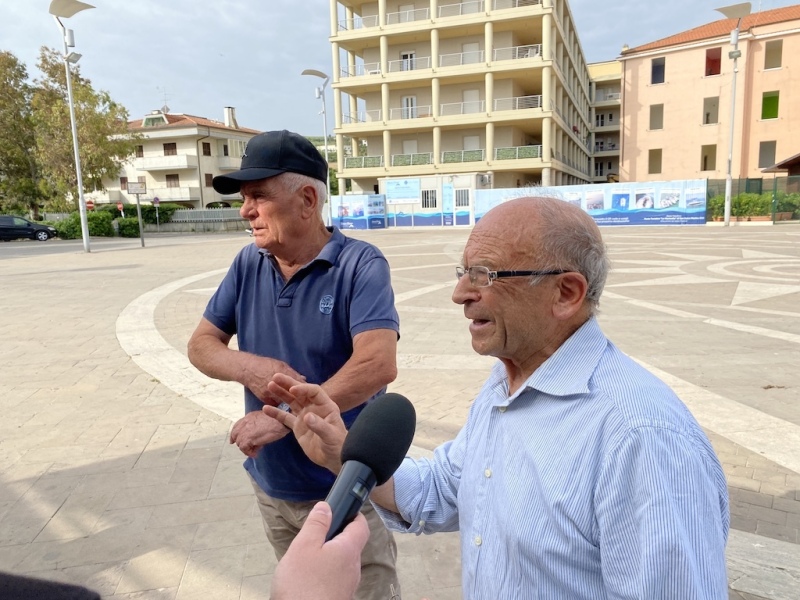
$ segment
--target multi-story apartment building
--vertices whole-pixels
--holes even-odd
[[[485,0],[454,2],[450,0],[330,0],[334,106],[339,178],[349,178],[354,192],[382,191],[386,179],[418,178],[460,180],[464,188],[510,188],[531,184],[556,185],[588,182],[593,179],[590,169],[591,119],[589,74],[567,0]],[[352,156],[345,155],[345,144],[349,144]]]
[[[222,196],[213,189],[211,181],[215,175],[239,169],[242,155],[248,140],[260,132],[238,126],[233,107],[224,108],[224,122],[183,114],[170,113],[168,107],[147,114],[143,119],[129,122],[129,130],[141,134],[142,139],[133,156],[124,166],[117,179],[104,181],[106,192],[101,195],[93,194],[95,201],[116,203],[136,201],[134,197],[127,193],[127,182],[142,182],[146,183],[147,195],[140,200],[149,202],[156,197],[162,202],[179,203],[192,208],[202,208],[214,202],[226,202],[239,196]]]
[[[618,181],[620,164],[619,160],[621,149],[621,82],[622,70],[620,61],[615,60],[588,65],[591,83],[591,118],[594,125],[591,142],[592,158],[591,171],[593,175],[592,181],[598,183]]]
[[[726,177],[731,118],[733,69],[731,33],[736,27],[738,19],[724,19],[635,48],[624,49],[621,56],[623,89],[621,179],[627,181],[704,178],[722,179]],[[738,45],[741,55],[738,59],[731,172],[734,178],[761,178],[763,169],[797,152],[800,135],[800,97],[797,79],[791,80],[791,72],[800,66],[800,4],[752,14],[742,18]]]

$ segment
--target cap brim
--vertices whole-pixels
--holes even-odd
[[[239,193],[242,182],[254,181],[273,177],[286,171],[279,169],[257,168],[247,168],[225,175],[215,176],[212,181],[213,188],[219,193],[225,195]]]

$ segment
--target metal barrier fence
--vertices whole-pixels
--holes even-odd
[[[732,179],[731,190],[731,216],[740,220],[750,220],[753,216],[764,217],[775,222],[779,221],[800,220],[800,176],[783,176],[768,178],[742,178]],[[707,182],[708,220],[718,220],[725,193],[726,179],[709,179]]]

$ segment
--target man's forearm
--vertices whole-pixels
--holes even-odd
[[[400,513],[395,501],[395,494],[393,478],[390,478],[386,483],[373,489],[370,495],[370,500],[387,510],[396,513]]]

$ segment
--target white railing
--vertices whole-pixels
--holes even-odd
[[[466,52],[449,54],[444,54],[439,56],[439,66],[441,67],[456,66],[468,64],[473,64],[483,62],[484,58],[484,51],[470,51]]]
[[[338,22],[338,29],[341,31],[354,30],[378,26],[378,18],[377,14],[372,16],[360,17],[356,17],[348,19],[343,19]]]
[[[494,160],[512,160],[538,158],[542,157],[542,145],[529,145],[525,146],[500,148],[496,148],[494,152]]]
[[[471,101],[456,103],[448,103],[440,105],[440,115],[444,116],[470,114],[485,112],[485,101]]]
[[[158,156],[138,157],[134,159],[134,167],[138,170],[146,171],[157,170],[165,170],[196,169],[198,164],[198,158],[194,155],[169,155],[167,156]]]
[[[341,68],[340,72],[342,77],[351,77],[369,75],[380,75],[381,71],[380,64],[379,62],[373,62],[369,63],[363,63],[355,65],[351,68],[350,66]]]
[[[391,156],[391,163],[392,167],[403,166],[427,165],[432,164],[432,153],[412,153],[410,154],[399,154]]]
[[[200,187],[164,187],[162,188],[154,188],[147,191],[154,197],[158,197],[161,201],[178,200],[194,200],[200,198]]]
[[[221,221],[243,220],[238,208],[216,208],[214,209],[179,209],[174,212],[170,221],[175,222]]]
[[[532,45],[528,45],[495,49],[493,53],[493,61],[512,60],[530,58],[541,57],[541,44],[536,44]]]
[[[448,17],[479,13],[484,11],[485,3],[481,0],[464,2],[439,6],[438,13],[438,17]]]
[[[373,110],[361,111],[354,114],[347,114],[342,116],[343,123],[348,124],[370,122],[382,121],[380,109],[375,109]]]
[[[619,100],[621,97],[621,93],[617,92],[614,92],[610,93],[606,93],[603,98],[602,98],[598,101],[608,101]]]
[[[400,72],[431,68],[431,57],[419,57],[396,60],[389,61],[388,66],[389,72]]]
[[[482,148],[478,150],[443,151],[441,157],[441,163],[458,163],[483,161],[485,152]]]
[[[388,25],[418,21],[428,19],[430,14],[429,8],[422,8],[413,10],[387,13],[386,18],[386,24]]]
[[[493,4],[492,8],[495,10],[513,8],[517,8],[538,5],[542,4],[542,0],[493,0]]]
[[[521,110],[535,108],[541,108],[542,104],[542,95],[532,95],[530,96],[514,97],[510,98],[496,99],[494,102],[494,111]]]
[[[406,119],[426,118],[432,116],[432,107],[429,105],[425,106],[420,106],[396,108],[390,108],[389,120]]]
[[[345,159],[345,169],[356,168],[368,168],[383,167],[384,163],[384,159],[382,155],[378,156],[369,156],[347,157]]]

